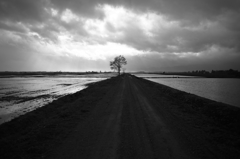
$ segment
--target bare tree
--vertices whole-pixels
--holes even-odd
[[[116,70],[120,76],[120,74],[121,68],[124,67],[122,66],[127,64],[127,62],[124,56],[121,55],[116,57],[115,56],[114,61],[110,61],[110,67],[112,70]]]

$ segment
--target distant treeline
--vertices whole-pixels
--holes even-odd
[[[161,74],[170,75],[178,75],[195,76],[199,76],[211,78],[240,78],[240,72],[237,70],[230,69],[228,70],[213,70],[209,72],[209,71],[204,70],[200,70],[184,72],[164,72]]]
[[[91,74],[106,73],[111,73],[109,72],[103,72],[99,71],[101,72],[94,71],[78,72],[63,72],[59,71],[53,72],[42,71],[34,72],[27,72],[29,71],[23,72],[17,72],[7,71],[3,71],[5,72],[0,72],[0,75],[4,76],[5,75],[16,75],[21,76],[30,75],[34,76],[35,74],[35,76],[40,75],[80,75]]]

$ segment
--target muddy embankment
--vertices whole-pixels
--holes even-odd
[[[75,128],[78,123],[85,120],[89,115],[92,110],[96,105],[118,81],[118,78],[113,78],[88,85],[88,88],[74,94],[63,97],[45,106],[24,115],[14,119],[11,121],[0,125],[0,150],[1,158],[41,158],[45,156],[55,147],[62,142],[65,137]]]
[[[89,85],[89,87],[77,93],[63,97],[45,106],[11,121],[0,125],[0,150],[1,158],[239,158],[240,154],[240,109],[235,107],[224,104],[203,98],[167,87],[162,85],[126,74]]]

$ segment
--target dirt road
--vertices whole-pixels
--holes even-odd
[[[81,123],[56,152],[52,158],[83,158],[100,159],[107,158],[111,159],[118,158],[136,158],[140,159],[163,158],[189,158],[177,141],[174,136],[161,118],[160,114],[156,113],[153,107],[139,88],[141,86],[130,76],[124,76],[122,80],[118,84],[112,91],[110,95],[114,96],[107,96],[99,104],[89,119],[85,123]]]
[[[239,133],[240,109],[183,92],[155,83],[127,74],[94,84],[85,90],[70,96],[66,97],[28,115],[0,127],[0,143],[6,147],[0,153],[10,158],[23,158],[80,159],[167,159],[222,158],[238,158],[240,155],[240,140]],[[13,156],[13,151],[16,152]]]
[[[55,152],[51,158],[64,158],[107,159],[115,159],[119,158],[126,159],[134,158],[138,159],[171,158],[221,158],[221,154],[208,143],[202,141],[203,137],[197,131],[197,133],[190,129],[180,121],[177,121],[178,119],[164,104],[152,99],[149,96],[149,88],[146,88],[140,80],[130,75],[121,76],[121,80],[117,84],[101,101],[88,119],[84,123],[80,123],[72,133]]]

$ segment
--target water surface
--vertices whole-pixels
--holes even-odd
[[[80,76],[73,75],[67,76],[69,75],[57,76],[46,76],[36,77],[32,76],[24,77],[4,78],[0,78],[0,124],[31,111],[43,106],[63,96],[74,93],[83,89],[86,88],[86,84],[99,81],[115,75],[99,74],[95,75],[78,75]]]
[[[138,73],[140,74],[132,74],[138,77],[147,78],[195,78],[195,76],[191,76],[177,75],[171,75],[157,74],[142,74]]]
[[[149,80],[162,84],[190,93],[203,97],[217,101],[229,104],[235,106],[240,107],[240,97],[239,99],[240,91],[240,79],[232,78],[181,78],[181,76],[178,78],[151,78],[148,73],[147,75],[142,75],[138,77],[144,77]],[[154,75],[151,77],[156,77],[159,75]]]

